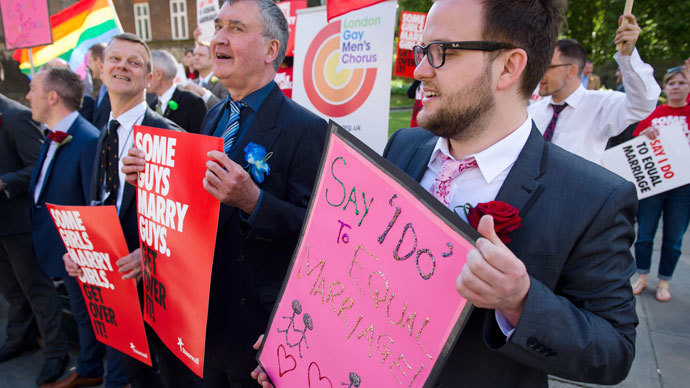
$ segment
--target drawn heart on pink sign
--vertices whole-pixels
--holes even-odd
[[[308,384],[309,388],[323,388],[328,387],[333,388],[331,382],[329,378],[321,375],[320,368],[316,362],[311,362],[308,368]],[[312,367],[314,367],[315,372],[312,374]],[[315,383],[312,386],[312,381]],[[312,375],[314,377],[312,380]]]
[[[279,376],[281,377],[287,373],[296,369],[296,362],[295,358],[291,355],[287,355],[284,347],[282,344],[277,347],[277,355],[279,370]],[[281,360],[285,361],[290,360],[293,367],[283,369],[283,364],[281,364]],[[287,362],[286,365],[290,365]],[[282,350],[282,356],[281,353],[281,348]]]

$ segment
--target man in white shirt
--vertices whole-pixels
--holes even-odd
[[[627,126],[648,116],[655,108],[661,90],[653,76],[653,68],[642,61],[635,46],[640,30],[635,18],[631,13],[621,16],[630,22],[618,28],[615,43],[622,43],[622,49],[615,54],[614,58],[621,69],[626,90],[625,94],[612,91],[586,90],[581,84],[581,74],[585,63],[586,51],[582,45],[575,40],[567,39],[558,42],[549,68],[540,83],[540,95],[547,97],[529,107],[528,111],[546,140],[595,163],[599,163],[608,139],[621,133]]]
[[[527,113],[528,99],[549,65],[564,9],[564,1],[441,0],[434,2],[427,19],[421,46],[414,47],[417,66],[414,76],[424,84],[423,108],[418,117],[421,128],[402,129],[392,136],[383,155],[415,179],[451,210],[464,218],[463,206],[491,202],[493,206],[514,207],[521,218],[521,227],[509,233],[511,241],[505,245],[497,235],[492,215],[483,216],[476,227],[481,235],[457,279],[456,289],[475,306],[436,383],[438,387],[455,387],[460,382],[468,386],[497,387],[546,387],[548,374],[599,384],[614,384],[625,378],[634,357],[634,341],[637,319],[629,279],[635,269],[630,247],[634,239],[633,222],[636,202],[633,185],[607,171],[545,141]]]
[[[229,93],[227,89],[213,73],[213,64],[214,60],[211,55],[211,51],[209,46],[203,43],[199,43],[195,48],[193,53],[194,59],[194,67],[199,73],[199,77],[186,84],[185,89],[195,93],[204,99],[207,107],[209,109],[220,101],[225,99]]]
[[[122,157],[133,144],[133,125],[142,125],[168,129],[180,129],[176,124],[162,117],[149,108],[145,99],[146,89],[152,78],[152,64],[151,53],[146,43],[135,35],[126,33],[114,36],[104,50],[100,76],[107,87],[111,110],[108,121],[101,133],[96,150],[96,158],[90,185],[91,205],[115,205],[130,254],[117,260],[116,264],[125,279],[141,279],[142,266],[136,212],[136,192],[134,186],[125,184],[125,176],[122,170]],[[134,386],[157,386],[160,382],[160,378],[154,369],[124,354],[120,354],[127,379]],[[179,368],[191,378],[196,378],[162,343],[153,331],[147,331],[150,348],[158,360],[160,368]],[[63,258],[69,276],[81,276],[82,272],[78,265],[66,254]],[[167,386],[177,386],[172,382],[165,382]],[[180,382],[183,386],[191,385],[184,382]],[[110,152],[101,152],[108,148]]]

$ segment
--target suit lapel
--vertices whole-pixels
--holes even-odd
[[[417,149],[412,157],[406,172],[417,181],[420,182],[426,169],[432,153],[438,140],[438,136],[429,136]]]
[[[548,150],[547,145],[542,136],[533,123],[532,129],[528,139],[497,195],[496,200],[505,202],[513,206],[519,210],[520,216],[524,219],[534,203],[538,198],[543,190],[543,188],[537,179],[544,174],[546,166],[545,162]]]
[[[63,147],[57,147],[50,161],[45,174],[37,202],[40,203],[40,201],[47,183],[50,177],[56,160]],[[40,163],[37,163],[38,166],[42,166],[45,161],[45,157],[47,156],[47,152],[51,142],[50,139],[46,138],[41,152]],[[68,134],[73,136],[79,123],[80,116],[77,116],[70,127],[67,132]],[[36,175],[36,180],[38,179],[38,175]],[[36,174],[40,174],[39,170]]]
[[[164,117],[170,119],[173,114],[174,111],[170,108],[170,101],[174,101],[178,103],[178,108],[179,110],[180,100],[180,93],[177,87],[175,87],[175,89],[168,103],[168,105],[165,110]]]
[[[231,155],[231,159],[243,167],[246,163],[244,156],[244,149],[249,142],[253,142],[264,147],[267,152],[272,152],[273,145],[280,131],[280,127],[276,126],[276,121],[278,110],[284,96],[283,92],[276,86],[267,97],[254,118],[251,125],[241,136]],[[221,206],[219,225],[223,225],[238,209],[234,207]]]
[[[51,140],[46,137],[44,140],[39,157],[31,177],[30,185],[30,189],[29,194],[30,192],[31,200],[32,204],[36,204],[34,193],[36,189],[36,185],[45,159],[50,145]]]

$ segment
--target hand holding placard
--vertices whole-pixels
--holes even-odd
[[[223,152],[215,151],[210,151],[208,155],[212,160],[206,163],[207,170],[206,175],[203,181],[203,188],[221,202],[229,206],[236,207],[243,210],[246,214],[252,214],[260,196],[260,190],[253,181],[248,172],[244,170],[241,166],[230,159]]]

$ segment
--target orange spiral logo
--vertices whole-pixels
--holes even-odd
[[[340,41],[341,21],[335,21],[330,23],[318,33],[308,48],[303,69],[303,76],[305,89],[307,96],[316,109],[325,115],[331,117],[343,117],[355,111],[364,103],[371,93],[376,79],[377,68],[337,69],[340,59]]]

